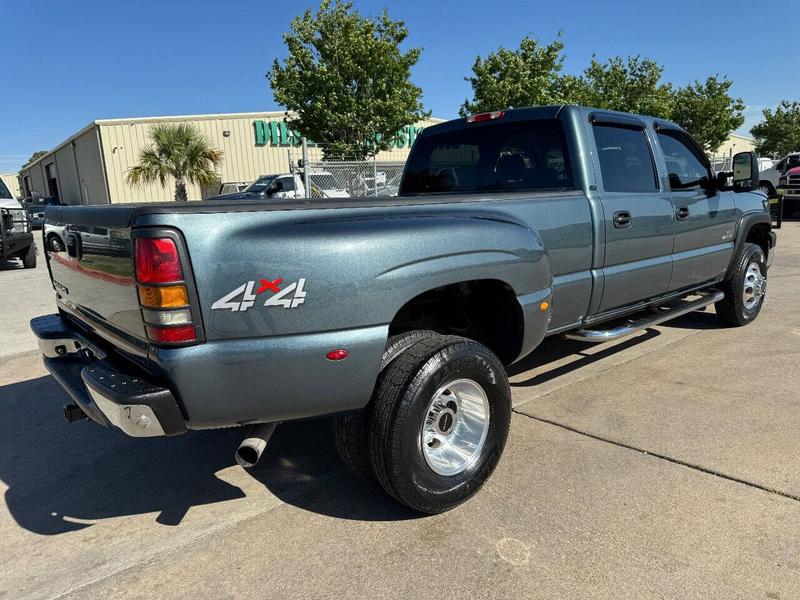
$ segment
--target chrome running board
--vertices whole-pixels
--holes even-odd
[[[635,320],[611,329],[604,330],[594,329],[581,329],[562,334],[565,339],[594,343],[601,343],[620,339],[639,331],[705,307],[724,299],[724,293],[720,291],[703,292],[701,298],[672,307],[655,307],[656,314]]]

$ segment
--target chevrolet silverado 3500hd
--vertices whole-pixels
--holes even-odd
[[[418,136],[407,162],[398,197],[164,203],[48,208],[45,222],[64,229],[64,250],[46,252],[59,312],[31,321],[49,370],[73,400],[64,410],[69,421],[84,417],[134,436],[178,435],[188,430],[249,425],[250,434],[237,452],[241,464],[255,464],[276,422],[330,415],[340,456],[358,473],[413,509],[434,514],[454,507],[474,494],[492,473],[503,451],[511,421],[511,398],[505,367],[536,350],[545,336],[560,335],[588,342],[608,341],[714,303],[722,323],[742,326],[754,320],[761,309],[776,241],[753,153],[735,155],[732,173],[713,173],[702,149],[680,127],[660,119],[575,106],[551,106],[484,113],[428,127]]]

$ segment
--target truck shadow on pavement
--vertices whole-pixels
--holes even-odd
[[[646,329],[644,332],[613,345],[596,344],[578,341],[566,340],[557,336],[546,338],[534,352],[509,368],[508,373],[509,377],[514,377],[518,375],[531,375],[522,381],[511,381],[511,387],[528,387],[542,384],[546,382],[633,347],[658,337],[661,333],[654,329]],[[555,363],[574,356],[580,357],[567,363],[550,367]]]
[[[317,420],[279,425],[259,464],[245,473],[235,464],[234,452],[246,431],[242,428],[194,432],[172,438],[130,438],[118,431],[105,429],[87,421],[67,425],[60,410],[67,397],[51,377],[45,376],[0,387],[0,404],[4,415],[0,423],[0,481],[7,486],[4,503],[19,526],[40,535],[55,535],[90,527],[96,520],[157,512],[156,522],[170,526],[180,525],[190,508],[247,498],[244,490],[235,483],[255,480],[281,501],[308,511],[343,519],[392,521],[421,517],[387,497],[378,486],[361,482],[339,461],[325,420]],[[537,351],[510,369],[510,375],[525,378],[512,382],[512,387],[533,387],[658,337],[659,331],[651,329],[619,343],[601,347],[554,337],[546,339]],[[712,313],[694,313],[663,324],[672,327],[706,329],[720,326]],[[223,469],[233,484],[217,476]],[[236,511],[236,503],[232,503],[229,510]]]
[[[189,433],[172,438],[134,439],[86,421],[68,425],[61,416],[61,407],[67,398],[49,375],[0,387],[0,404],[5,412],[0,427],[0,481],[8,487],[4,494],[6,507],[20,527],[41,535],[55,535],[91,527],[96,520],[158,512],[157,523],[177,527],[192,507],[246,498],[243,489],[216,476],[219,471],[235,466],[234,453],[246,430],[240,428]],[[225,476],[235,482],[253,478],[282,501],[308,510],[342,518],[368,520],[391,520],[412,518],[416,515],[390,500],[382,492],[351,477],[336,455],[325,421],[310,421],[279,426],[260,464],[249,472]],[[236,503],[231,503],[230,511],[236,511]]]

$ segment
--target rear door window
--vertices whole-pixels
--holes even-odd
[[[604,189],[610,192],[653,192],[658,191],[656,172],[651,150],[643,129],[632,128],[614,125],[597,124],[593,126]]]
[[[554,119],[544,119],[491,124],[469,124],[457,130],[423,135],[417,139],[405,170],[400,189],[400,195],[448,193],[494,192],[574,189],[572,172],[562,123]]]

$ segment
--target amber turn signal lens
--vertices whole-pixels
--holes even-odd
[[[150,286],[139,286],[139,296],[141,305],[146,307],[155,308],[166,308],[186,306],[189,304],[187,291],[185,285],[173,285],[171,286],[156,287]]]
[[[544,301],[540,303],[539,307],[541,311],[546,311],[549,307],[550,306],[548,302],[546,301]]]

